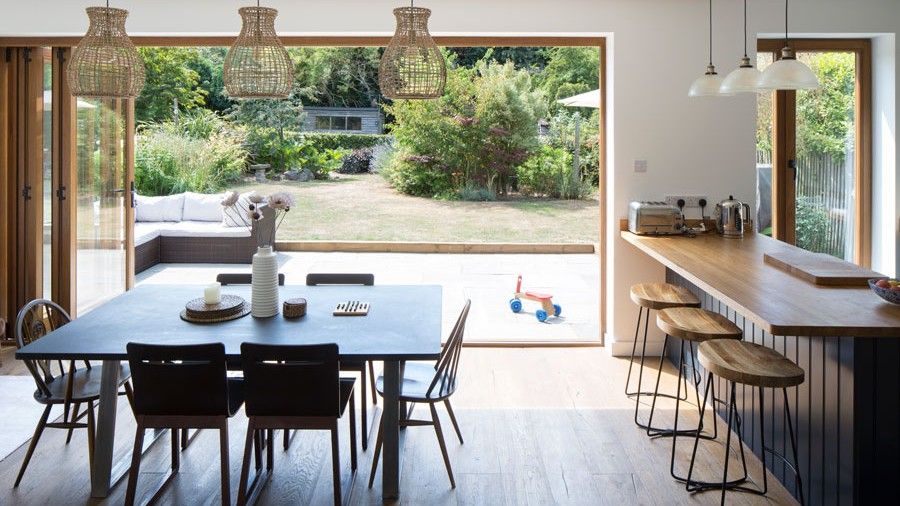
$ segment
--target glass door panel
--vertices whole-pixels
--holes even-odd
[[[125,165],[124,146],[125,142],[124,101],[116,99],[81,99],[77,103],[77,157],[77,262],[77,313],[82,314],[126,290],[125,213]]]
[[[43,61],[43,101],[42,192],[42,219],[43,223],[42,238],[42,288],[43,298],[52,298],[53,270],[52,234],[53,214],[53,154],[52,150],[53,140],[53,68],[50,48],[44,48]]]
[[[757,194],[757,214],[756,218],[757,230],[762,235],[773,236],[773,211],[772,192],[773,184],[774,119],[773,112],[774,102],[772,93],[758,93],[757,98],[756,160]],[[757,56],[757,68],[763,71],[774,61],[773,53],[759,52]]]
[[[795,221],[796,245],[807,250],[824,253],[853,262],[854,249],[856,136],[856,53],[848,51],[797,52],[798,59],[810,66],[820,79],[820,88],[815,90],[799,90],[796,96]]]

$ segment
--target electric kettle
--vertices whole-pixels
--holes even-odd
[[[743,237],[745,226],[750,220],[750,205],[734,199],[731,195],[729,199],[721,201],[717,204],[715,213],[718,233],[726,237],[739,238]]]

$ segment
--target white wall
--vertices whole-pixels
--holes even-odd
[[[618,238],[618,223],[631,199],[657,198],[667,192],[704,193],[714,202],[730,195],[752,203],[755,196],[754,156],[755,100],[749,96],[720,99],[689,99],[686,94],[690,82],[703,71],[706,63],[706,0],[421,0],[419,4],[434,9],[431,26],[434,33],[517,34],[608,34],[611,70],[609,77],[611,143],[609,157],[609,241],[608,342],[618,341],[617,349],[630,348],[636,313],[626,294],[631,283],[662,279],[663,269]],[[893,275],[900,267],[897,239],[899,178],[897,178],[894,135],[897,112],[894,58],[900,21],[900,3],[896,0],[794,0],[791,4],[792,33],[825,36],[881,35],[875,43],[875,112],[877,213],[876,268]],[[378,34],[393,31],[391,8],[405,3],[400,0],[269,0],[263,3],[281,10],[276,27],[284,34],[335,33]],[[240,29],[236,8],[252,2],[213,0],[119,0],[112,3],[131,10],[128,27],[130,34],[234,34]],[[0,0],[0,35],[81,34],[87,25],[82,9],[88,2],[37,0]],[[734,68],[740,55],[741,0],[714,0],[717,26],[715,60],[722,74]],[[776,34],[783,29],[783,2],[779,0],[750,0],[750,32]],[[635,159],[647,159],[650,168],[646,174],[633,174],[632,165]]]

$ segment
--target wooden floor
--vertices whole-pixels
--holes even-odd
[[[632,423],[633,405],[622,393],[627,361],[613,358],[601,348],[509,349],[465,349],[461,359],[461,388],[453,400],[466,443],[460,446],[442,409],[450,457],[456,475],[457,489],[450,489],[433,430],[429,426],[404,430],[401,488],[402,503],[415,505],[472,504],[498,505],[543,504],[627,505],[632,504],[719,504],[718,492],[690,495],[668,475],[672,439],[650,439]],[[25,451],[24,446],[0,462],[0,504],[122,504],[125,492],[125,480],[116,485],[107,501],[90,501],[85,431],[77,432],[69,446],[64,445],[64,431],[47,430],[19,489],[11,488]],[[275,473],[261,494],[260,504],[332,504],[331,468],[327,433],[298,433],[288,453],[276,450]],[[215,431],[203,431],[182,455],[181,470],[161,502],[167,504],[216,504],[220,503],[218,439]],[[340,424],[345,504],[380,504],[380,471],[374,489],[367,488],[372,448],[361,454],[359,470],[354,480],[350,475],[346,422]],[[169,438],[164,435],[143,459],[138,492],[139,497],[169,469]],[[242,412],[230,421],[231,497],[236,497],[246,422]],[[720,442],[702,444],[698,456],[700,478],[720,479],[724,436],[720,426]],[[134,434],[133,418],[122,400],[119,410],[115,458],[129,458]],[[736,493],[728,495],[728,504],[796,504],[770,475],[768,498]],[[676,469],[684,474],[692,440],[680,437]],[[24,374],[24,370],[4,349],[0,374]],[[749,456],[750,475],[761,481],[759,461]],[[664,402],[660,423],[670,422],[673,404]],[[665,387],[675,387],[672,369],[663,378]],[[427,408],[417,414],[427,416]]]

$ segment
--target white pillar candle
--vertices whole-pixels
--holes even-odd
[[[219,304],[221,301],[221,285],[218,281],[207,286],[204,291],[204,299],[206,304],[211,305]]]

